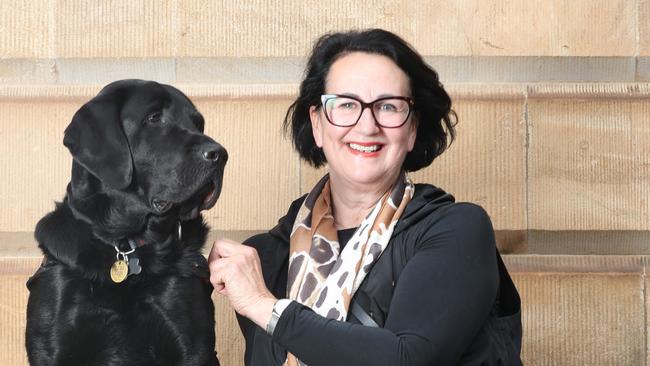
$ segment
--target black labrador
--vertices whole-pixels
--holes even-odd
[[[64,143],[73,156],[71,178],[65,198],[37,224],[35,236],[44,255],[43,264],[27,283],[30,293],[27,310],[26,345],[30,365],[219,365],[215,350],[214,314],[207,262],[201,252],[208,230],[199,211],[213,207],[220,193],[227,151],[204,133],[204,119],[189,99],[180,91],[170,86],[144,80],[122,80],[110,84],[77,111],[65,132]]]

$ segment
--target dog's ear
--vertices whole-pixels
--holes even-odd
[[[132,158],[129,145],[122,127],[121,118],[121,98],[112,98],[110,93],[102,92],[76,112],[71,122],[65,131],[63,143],[69,150],[76,161],[100,180],[115,189],[124,189],[130,185],[133,173]]]

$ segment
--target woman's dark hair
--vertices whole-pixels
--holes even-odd
[[[412,97],[414,104],[413,114],[418,124],[416,140],[413,150],[407,154],[403,166],[406,171],[415,171],[427,166],[450,145],[455,136],[456,113],[451,109],[451,100],[440,82],[437,74],[408,43],[395,34],[379,29],[372,29],[363,31],[354,31],[324,35],[316,41],[306,67],[305,77],[300,86],[299,95],[289,108],[285,116],[284,123],[285,133],[290,133],[294,146],[301,157],[315,167],[321,167],[326,161],[324,153],[314,142],[309,110],[312,105],[320,108],[320,97],[325,91],[325,81],[331,65],[341,56],[354,52],[362,52],[386,56],[405,72],[409,78]]]

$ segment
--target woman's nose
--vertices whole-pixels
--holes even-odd
[[[356,128],[368,134],[377,132],[380,130],[380,126],[378,125],[376,120],[370,108],[365,108],[362,112],[360,117],[355,127]]]

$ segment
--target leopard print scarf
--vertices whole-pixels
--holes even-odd
[[[329,175],[325,175],[315,186],[305,199],[296,217],[290,239],[290,254],[287,285],[288,297],[310,307],[317,313],[325,317],[342,321],[346,320],[351,298],[389,242],[396,223],[414,194],[414,186],[405,172],[392,189],[380,199],[341,251],[332,213]],[[306,365],[289,353],[285,366]]]

